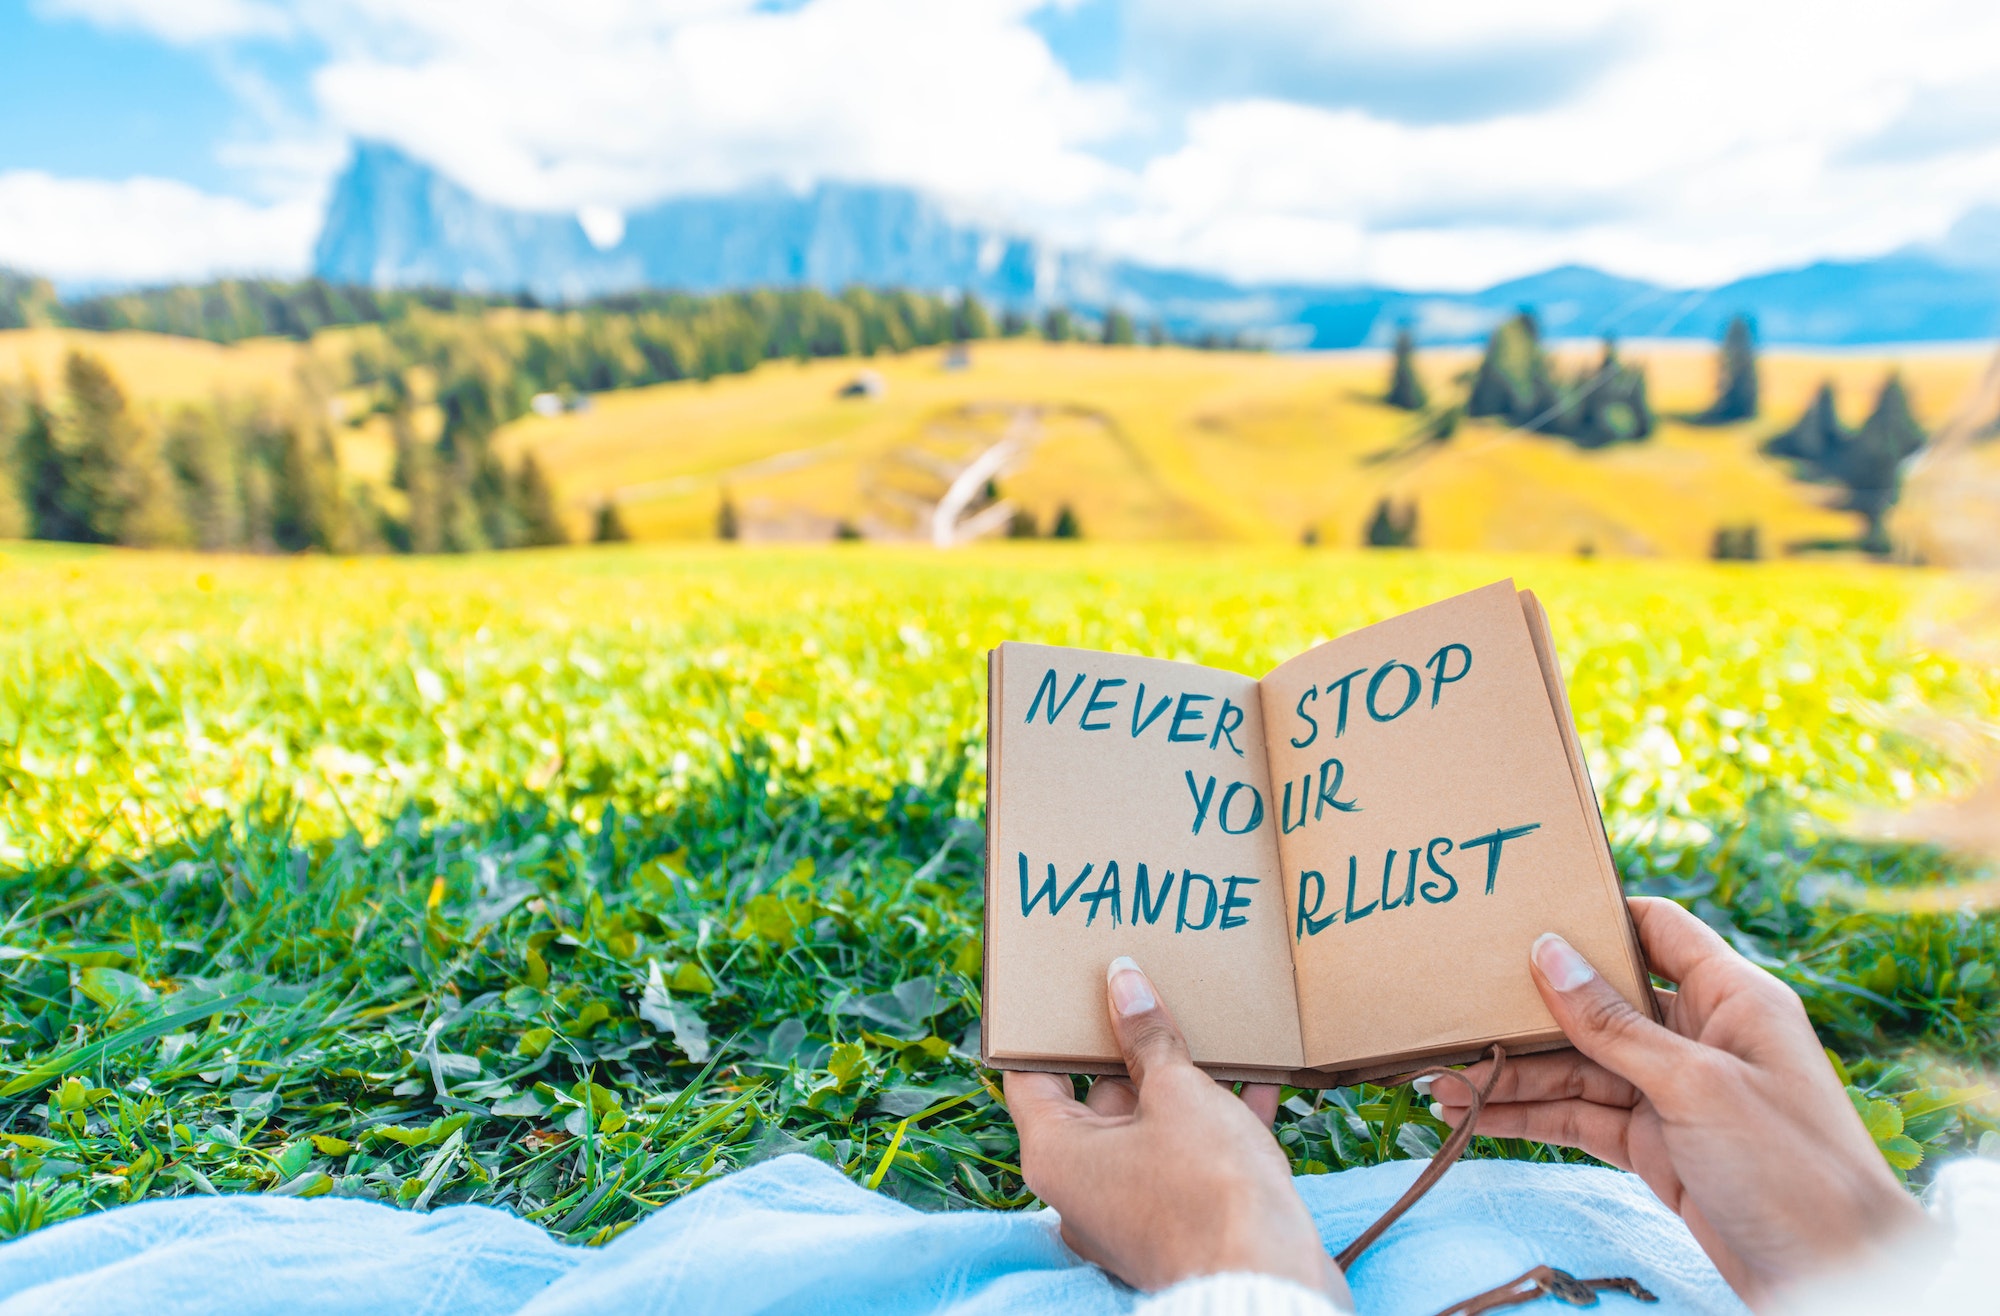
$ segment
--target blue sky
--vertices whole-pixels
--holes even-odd
[[[494,201],[546,210],[631,209],[668,194],[843,177],[917,185],[981,216],[1137,259],[1249,277],[1471,287],[1570,260],[1683,285],[1937,239],[1966,213],[2000,204],[2000,8],[1986,0],[1758,0],[1407,0],[1395,5],[1334,0],[0,0],[0,261],[82,284],[305,270],[328,182],[355,137],[389,140]]]

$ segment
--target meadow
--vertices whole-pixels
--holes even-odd
[[[1768,553],[1797,542],[1854,537],[1855,521],[1828,487],[1803,482],[1759,445],[1798,416],[1822,380],[1833,380],[1847,422],[1859,425],[1889,371],[1900,368],[1922,420],[1937,425],[1958,405],[1989,355],[1980,347],[1847,353],[1770,350],[1762,354],[1763,412],[1757,420],[1720,426],[1689,423],[1714,395],[1714,348],[1700,343],[1625,343],[1622,357],[1644,363],[1661,426],[1649,441],[1592,451],[1486,420],[1465,421],[1445,444],[1420,441],[1431,420],[1382,404],[1388,355],[1373,350],[1295,355],[1004,341],[973,344],[962,366],[937,349],[870,361],[772,362],[746,375],[599,394],[588,411],[515,421],[497,436],[503,453],[536,452],[579,534],[599,501],[614,498],[638,539],[710,539],[723,497],[736,504],[749,538],[826,539],[842,521],[874,537],[908,537],[913,529],[905,494],[941,491],[933,466],[957,462],[1011,434],[1025,449],[999,487],[1046,531],[1062,504],[1072,505],[1088,538],[1127,542],[1167,539],[1256,544],[1296,543],[1309,532],[1328,545],[1356,546],[1379,498],[1416,503],[1425,548],[1701,558],[1719,525],[1757,524]],[[1441,404],[1460,397],[1478,350],[1437,348],[1418,354],[1430,396]],[[1554,354],[1566,377],[1598,361],[1598,343],[1567,343]],[[841,387],[866,368],[884,385],[877,398],[841,397]]]
[[[828,541],[844,528],[874,539],[927,539],[923,516],[956,468],[1006,436],[1020,448],[997,490],[1046,533],[1067,504],[1093,541],[1283,545],[1314,535],[1325,544],[1356,547],[1378,499],[1416,504],[1424,547],[1456,551],[1524,551],[1621,557],[1705,558],[1719,527],[1755,525],[1769,556],[1792,544],[1854,539],[1859,523],[1831,486],[1806,481],[1760,445],[1797,418],[1823,379],[1834,383],[1844,422],[1859,426],[1887,374],[1900,370],[1919,421],[1937,427],[1961,405],[1990,355],[1978,345],[1817,352],[1773,348],[1761,353],[1762,413],[1754,420],[1718,426],[1691,422],[1713,399],[1716,353],[1708,343],[1626,342],[1621,356],[1644,365],[1659,428],[1648,441],[1592,450],[1485,419],[1462,422],[1447,443],[1421,441],[1436,419],[1384,405],[1389,356],[1378,350],[1287,355],[1011,339],[858,358],[769,361],[741,374],[594,392],[581,409],[516,418],[493,437],[508,464],[532,452],[548,475],[571,538],[588,538],[598,506],[615,500],[633,537],[649,541],[713,540],[724,500],[734,505],[746,539]],[[408,513],[408,494],[396,486],[392,389],[357,380],[379,328],[326,328],[304,343],[256,338],[228,346],[155,334],[43,328],[0,332],[0,380],[59,382],[68,350],[100,355],[143,413],[165,423],[184,405],[307,396],[326,410],[344,482],[393,517]],[[1419,371],[1438,407],[1462,399],[1476,348],[1430,348],[1419,353]],[[431,366],[407,370],[411,433],[435,441],[445,426]],[[1568,377],[1598,360],[1598,343],[1556,344],[1557,371]],[[547,324],[547,313],[494,312],[488,326]],[[468,329],[466,317],[434,317],[422,323],[445,337]],[[865,371],[881,384],[877,396],[843,396]]]
[[[984,649],[1005,637],[1112,647],[1260,672],[1319,639],[1508,574],[1546,598],[1617,857],[1630,890],[1678,898],[1800,992],[1888,1160],[1918,1184],[1941,1154],[2000,1143],[2000,1111],[1983,1079],[2000,1060],[2000,914],[1945,893],[1988,874],[1920,843],[1856,839],[1846,824],[1962,789],[2000,708],[2000,676],[1963,646],[1982,599],[1943,573],[1790,564],[1760,567],[1264,548],[1011,544],[947,554],[882,548],[644,547],[439,559],[249,559],[5,545],[0,558],[0,1238],[118,1202],[201,1191],[363,1195],[420,1207],[475,1200],[509,1207],[576,1241],[597,1241],[721,1172],[799,1150],[924,1207],[1026,1206],[1011,1127],[974,1055],[978,992]],[[1398,1091],[1288,1094],[1279,1135],[1301,1173],[1430,1153],[1440,1128]],[[1551,1148],[1481,1139],[1476,1155],[1554,1158]]]

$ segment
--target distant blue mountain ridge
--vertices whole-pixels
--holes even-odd
[[[615,242],[595,243],[577,216],[513,210],[487,202],[391,146],[363,142],[335,184],[313,259],[315,275],[333,281],[382,287],[441,286],[479,292],[527,291],[550,303],[647,288],[708,292],[767,286],[893,286],[935,291],[969,289],[994,306],[1030,309],[1060,304],[1098,313],[1114,307],[1183,335],[1211,329],[1254,333],[1280,347],[1322,349],[1384,343],[1407,320],[1424,342],[1477,341],[1504,315],[1532,306],[1549,336],[1715,337],[1730,315],[1750,314],[1766,343],[1841,345],[1972,340],[2000,336],[2000,210],[1971,211],[1942,243],[1863,260],[1815,263],[1704,289],[1675,289],[1568,265],[1471,293],[1412,291],[1365,285],[1241,284],[1217,277],[1110,260],[958,218],[922,193],[900,187],[826,182],[802,194],[774,187],[671,199],[627,215]]]

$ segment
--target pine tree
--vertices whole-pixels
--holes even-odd
[[[276,498],[271,464],[264,453],[247,454],[242,466],[242,487],[245,545],[250,551],[262,554],[278,552],[274,526]]]
[[[391,479],[392,484],[406,493],[408,507],[404,545],[406,551],[419,554],[433,554],[443,551],[445,545],[443,495],[435,447],[416,438],[409,404],[405,401],[391,415],[391,427],[395,445],[395,463]]]
[[[280,432],[277,441],[277,459],[272,472],[272,536],[278,548],[286,552],[314,551],[336,553],[347,550],[346,512],[336,455],[328,435],[305,433],[299,425],[289,425]]]
[[[32,526],[26,503],[20,494],[10,452],[0,453],[0,541],[29,539]]]
[[[202,408],[186,407],[175,417],[166,442],[166,459],[178,485],[184,516],[194,545],[206,551],[223,551],[246,546],[243,476],[240,444],[215,406]]]
[[[1467,416],[1498,416],[1514,426],[1544,427],[1556,412],[1557,395],[1549,363],[1540,343],[1539,328],[1532,313],[1524,309],[1498,326],[1491,335],[1466,404]]]
[[[1102,340],[1105,345],[1134,345],[1137,340],[1136,327],[1130,315],[1119,309],[1113,308],[1107,312],[1103,327]]]
[[[723,490],[717,513],[717,538],[724,541],[737,541],[741,535],[741,525],[737,510],[727,491]]]
[[[1057,306],[1047,308],[1042,319],[1042,337],[1049,342],[1068,342],[1076,336],[1075,321],[1068,308]]]
[[[453,449],[441,440],[436,448],[437,462],[436,504],[444,551],[457,553],[476,552],[492,546],[486,534],[485,508],[474,492],[479,467],[464,448]]]
[[[1081,524],[1073,508],[1067,501],[1059,506],[1049,534],[1049,538],[1061,540],[1080,540],[1083,536]]]
[[[31,390],[24,401],[21,424],[15,435],[13,453],[20,496],[24,502],[33,538],[64,542],[91,542],[92,534],[87,517],[76,492],[71,455],[57,442],[55,418],[38,393]]]
[[[1427,393],[1415,367],[1416,346],[1413,331],[1407,323],[1399,327],[1395,341],[1391,380],[1384,400],[1388,405],[1410,411],[1421,411],[1428,403]]]
[[[1823,381],[1798,421],[1790,428],[1774,436],[1765,443],[1764,450],[1771,455],[1792,458],[1816,468],[1823,468],[1834,462],[1847,443],[1848,436],[1838,416],[1834,389],[1831,381]]]
[[[1018,309],[1010,307],[1003,312],[1000,324],[1000,336],[1004,338],[1016,338],[1024,336],[1030,332],[1032,326],[1028,317]]]
[[[1753,418],[1759,413],[1759,383],[1753,324],[1749,318],[1740,314],[1730,318],[1718,350],[1716,399],[1701,418],[1710,423],[1720,424]]]
[[[556,546],[568,543],[567,531],[556,508],[554,492],[533,453],[523,454],[514,482],[515,513],[522,528],[519,542],[526,547]]]
[[[981,300],[969,289],[963,292],[953,310],[953,338],[961,342],[978,339],[987,339],[994,336],[994,325]]]
[[[1884,382],[1870,416],[1858,431],[1847,432],[1839,422],[1832,385],[1824,382],[1796,424],[1765,442],[1765,452],[1798,461],[1803,473],[1840,484],[1846,488],[1845,508],[1862,514],[1865,526],[1860,545],[1871,552],[1885,553],[1891,549],[1886,530],[1886,516],[1900,495],[1903,463],[1923,446],[1927,437],[1913,415],[1899,375],[1892,373]]]
[[[1363,540],[1365,546],[1378,548],[1393,547],[1415,547],[1417,543],[1418,512],[1415,500],[1411,500],[1399,508],[1385,495],[1378,501],[1364,531]]]
[[[1606,336],[1599,366],[1580,374],[1573,384],[1559,394],[1562,404],[1540,428],[1570,437],[1586,449],[1646,439],[1654,430],[1654,419],[1647,397],[1646,377],[1642,368],[1625,364],[1618,356],[1615,340]]]
[[[592,542],[599,544],[625,543],[631,539],[615,501],[607,496],[598,506],[594,523]]]
[[[26,398],[0,382],[0,540],[24,539],[32,537],[33,525],[27,497],[25,472],[18,458],[18,442],[26,423]]]
[[[125,396],[107,367],[94,356],[72,351],[65,362],[65,408],[58,443],[68,451],[70,492],[91,541],[138,547],[177,543],[183,534],[158,444],[128,406]]]
[[[1892,373],[1885,381],[1871,415],[1841,453],[1834,473],[1849,490],[1847,506],[1865,517],[1866,525],[1862,546],[1870,552],[1884,553],[1890,548],[1885,526],[1886,515],[1900,495],[1902,463],[1924,445],[1925,435],[1913,416],[1899,374]]]

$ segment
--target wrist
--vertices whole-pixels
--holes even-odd
[[[1255,1273],[1281,1278],[1326,1295],[1338,1305],[1351,1309],[1352,1297],[1343,1275],[1333,1263],[1301,1203],[1283,1214],[1296,1217],[1279,1224],[1264,1212],[1225,1213],[1214,1236],[1214,1247],[1187,1276],[1239,1272]]]
[[[1864,1271],[1902,1252],[1935,1228],[1921,1204],[1885,1169],[1879,1175],[1871,1173],[1849,1196],[1849,1208],[1844,1221],[1837,1218],[1823,1220],[1808,1241],[1813,1245],[1809,1254],[1792,1257],[1791,1264],[1771,1267],[1762,1274],[1754,1292],[1743,1295],[1754,1309],[1766,1310],[1778,1305],[1788,1310],[1790,1301],[1801,1291],[1815,1290],[1837,1276]]]

